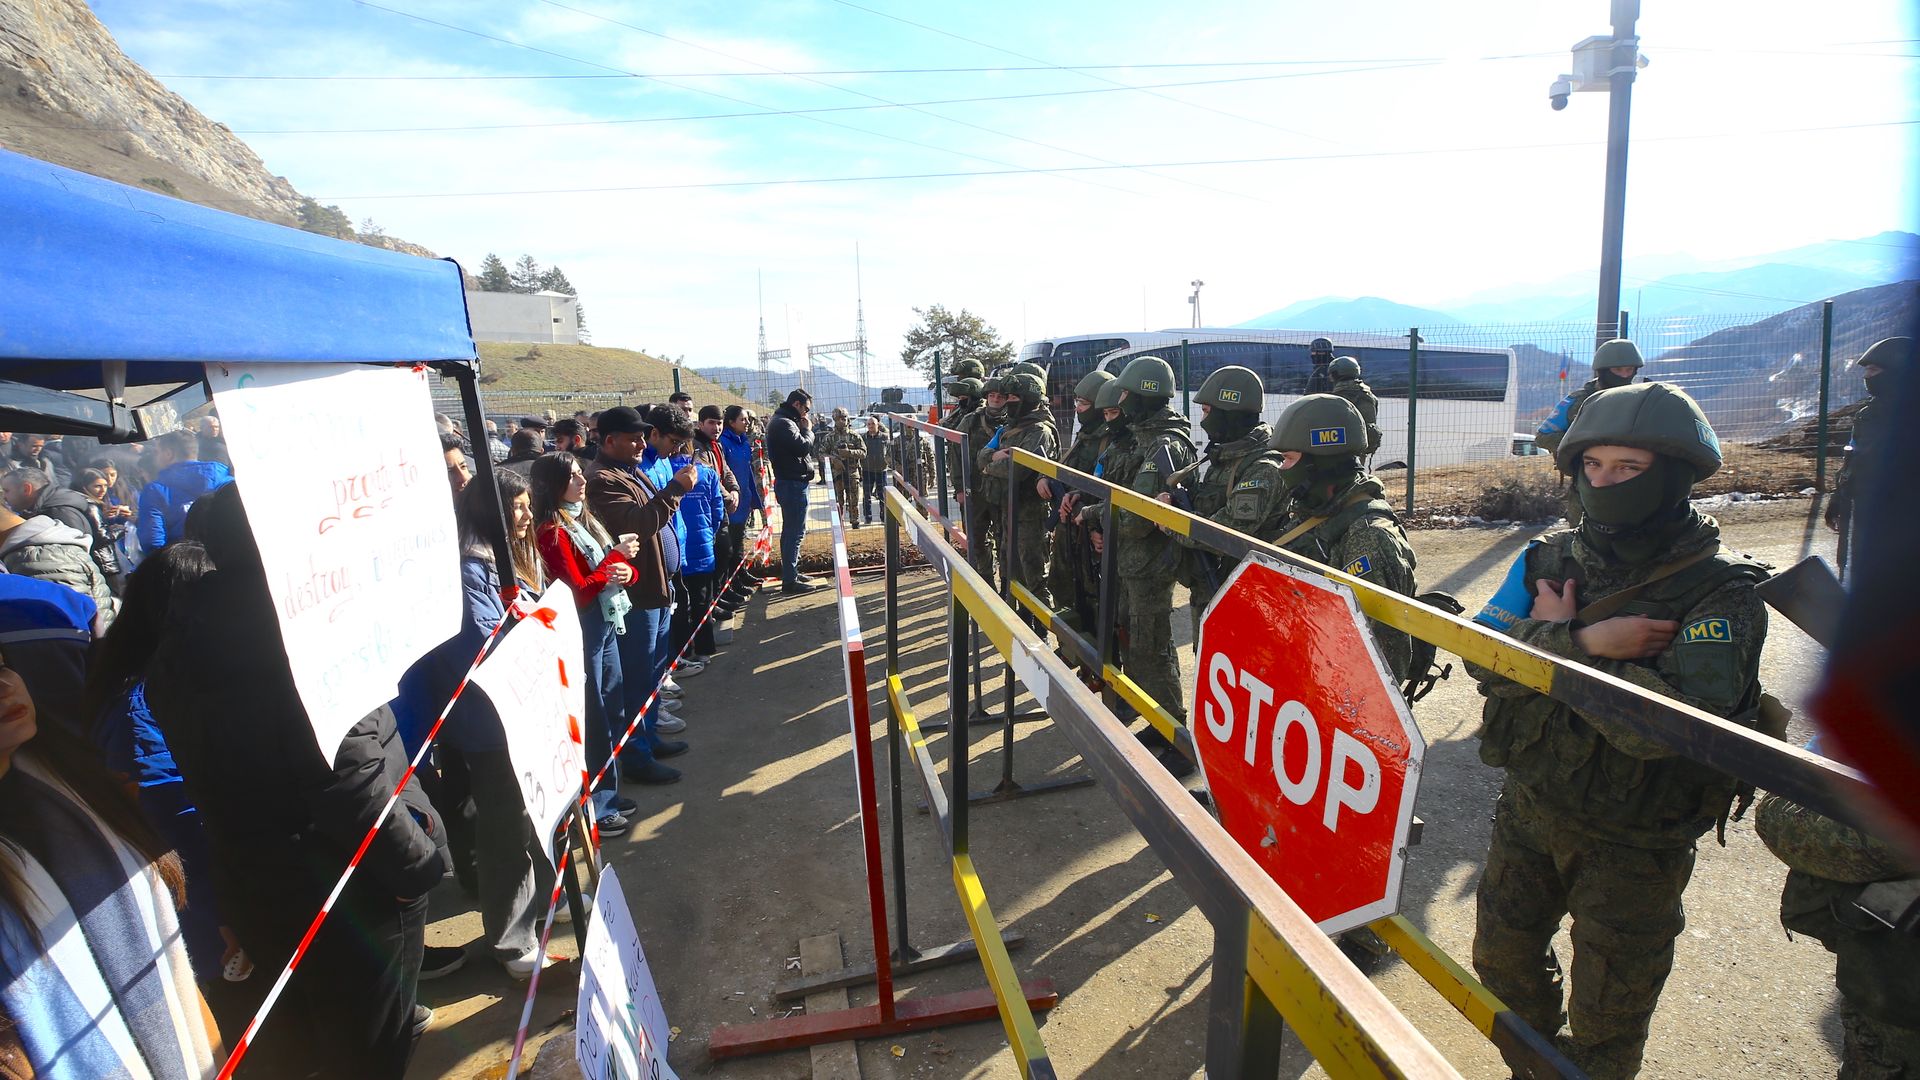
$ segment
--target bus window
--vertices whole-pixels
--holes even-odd
[[[1027,344],[1023,347],[1018,355],[1018,361],[1045,362],[1051,355],[1054,344],[1050,341],[1041,341]]]
[[[1051,358],[1051,364],[1069,365],[1078,370],[1091,370],[1090,365],[1094,359],[1112,350],[1124,348],[1130,343],[1125,338],[1110,338],[1067,342],[1056,346]]]

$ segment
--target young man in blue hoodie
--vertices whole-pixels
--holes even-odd
[[[151,553],[184,536],[185,516],[195,501],[231,482],[233,478],[231,471],[221,463],[198,460],[199,445],[197,436],[186,430],[167,432],[153,440],[152,451],[155,478],[139,494],[136,530],[142,549]]]

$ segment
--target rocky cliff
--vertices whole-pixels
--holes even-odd
[[[273,175],[245,142],[160,83],[123,52],[83,0],[0,0],[0,146],[74,169],[214,207],[288,225],[300,225],[303,196],[284,177]],[[432,257],[429,250],[388,236],[353,238],[381,247]]]

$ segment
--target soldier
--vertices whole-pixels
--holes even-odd
[[[1378,478],[1366,471],[1359,457],[1365,435],[1364,421],[1350,403],[1340,397],[1327,394],[1306,396],[1289,405],[1276,424],[1270,446],[1281,453],[1284,471],[1291,484],[1286,517],[1273,544],[1405,596],[1415,594],[1415,554]],[[1370,622],[1374,638],[1397,681],[1405,682],[1411,666],[1412,642],[1406,633],[1378,622]]]
[[[1378,450],[1381,443],[1381,432],[1377,425],[1378,411],[1378,399],[1369,386],[1360,378],[1361,366],[1357,358],[1350,356],[1343,356],[1333,360],[1328,369],[1332,384],[1331,393],[1341,397],[1354,406],[1366,425],[1366,448],[1363,456],[1370,459]]]
[[[1004,418],[1004,395],[996,390],[998,381],[969,377],[964,388],[971,391],[968,412],[956,414],[948,426],[965,434],[965,441],[951,448],[949,482],[958,494],[968,541],[969,561],[991,586],[996,581],[998,518],[994,507],[980,495],[982,479],[974,465],[980,452],[998,429]],[[969,370],[981,369],[977,361],[962,361],[957,368],[970,364]],[[966,459],[967,470],[961,468],[961,455]]]
[[[1332,393],[1332,383],[1329,368],[1334,358],[1332,342],[1324,337],[1317,337],[1310,342],[1309,353],[1311,369],[1302,394]]]
[[[1834,497],[1829,501],[1825,516],[1828,525],[1838,531],[1850,520],[1858,494],[1872,489],[1890,418],[1886,405],[1878,403],[1880,395],[1889,389],[1889,373],[1912,366],[1915,348],[1914,338],[1892,337],[1875,343],[1853,365],[1863,374],[1869,398],[1855,413],[1845,461],[1836,478]],[[1844,554],[1840,564],[1843,570],[1846,564]]]
[[[1535,444],[1547,452],[1556,454],[1563,439],[1588,398],[1599,390],[1631,384],[1645,363],[1635,343],[1626,339],[1615,339],[1604,343],[1596,350],[1592,363],[1593,377],[1562,400],[1551,415],[1538,427]]]
[[[1658,995],[1671,969],[1697,838],[1726,816],[1737,782],[1641,735],[1469,665],[1485,697],[1480,756],[1506,772],[1479,894],[1472,962],[1486,986],[1597,1080],[1636,1075]],[[1720,443],[1696,402],[1664,383],[1643,383],[1598,391],[1585,401],[1559,449],[1559,466],[1573,475],[1583,521],[1534,540],[1476,620],[1538,648],[1747,726],[1760,727],[1759,662],[1767,615],[1753,586],[1768,575],[1763,565],[1721,549],[1718,524],[1689,505],[1690,489],[1721,467]],[[1550,942],[1568,913],[1574,950],[1570,1004],[1563,1013],[1561,976]]]
[[[1088,582],[1084,573],[1086,534],[1074,511],[1081,498],[1080,492],[1043,477],[1036,482],[1036,491],[1044,498],[1059,501],[1058,523],[1053,535],[1052,556],[1047,580],[1053,604],[1064,605],[1063,614],[1071,626],[1082,629],[1093,625],[1095,614],[1091,604],[1097,599],[1098,579]],[[1090,475],[1110,440],[1110,430],[1094,399],[1113,376],[1098,369],[1083,377],[1075,386],[1073,403],[1077,419],[1074,441],[1062,460],[1065,466]]]
[[[832,413],[832,432],[827,451],[832,455],[835,494],[842,520],[848,528],[857,527],[860,519],[859,513],[861,474],[867,452],[861,433],[852,428],[847,410],[837,406]]]
[[[1096,552],[1107,542],[1116,542],[1115,568],[1128,643],[1125,665],[1129,678],[1183,726],[1188,716],[1171,638],[1172,589],[1182,576],[1185,551],[1147,519],[1122,510],[1115,513],[1115,536],[1094,535]],[[1131,436],[1130,443],[1109,445],[1103,465],[1104,478],[1151,499],[1170,489],[1167,480],[1197,460],[1188,420],[1169,406],[1176,387],[1171,366],[1162,358],[1149,355],[1135,358],[1105,390],[1118,388],[1119,408]],[[1194,766],[1151,727],[1140,738],[1177,777],[1187,774]]]
[[[1920,932],[1913,926],[1898,927],[1900,916],[1920,901],[1920,866],[1886,843],[1771,793],[1760,801],[1754,829],[1768,848],[1790,868],[1781,898],[1781,922],[1789,932],[1810,935],[1835,954],[1843,1033],[1841,1078],[1920,1078]]]
[[[1050,460],[1057,456],[1058,437],[1052,413],[1045,399],[1045,386],[1040,376],[1024,371],[1002,377],[999,382],[1007,395],[1006,408],[1007,422],[982,450],[977,462],[984,500],[1004,517],[1009,491],[1011,449],[1018,448]],[[1048,537],[1044,528],[1049,504],[1033,487],[1023,482],[1010,490],[1015,506],[1015,520],[1008,525],[1013,529],[1012,576],[1051,609],[1045,574]]]
[[[946,394],[954,399],[951,409],[943,416],[938,417],[939,425],[957,431],[968,415],[977,410],[983,394],[985,370],[978,360],[963,360],[956,362],[943,384]],[[943,442],[937,451],[945,456],[948,490],[964,495],[961,489],[962,474],[960,469],[958,452],[954,444]]]
[[[1200,460],[1205,470],[1190,487],[1191,513],[1255,538],[1269,541],[1278,536],[1286,515],[1288,485],[1281,454],[1269,448],[1273,430],[1261,420],[1265,392],[1258,374],[1241,366],[1223,366],[1209,375],[1195,397],[1202,411],[1201,427],[1209,441]],[[1188,537],[1175,535],[1176,542],[1193,550],[1188,564],[1188,584],[1196,642],[1200,617],[1232,567],[1218,565],[1214,556]],[[1177,502],[1174,494],[1162,492],[1158,497],[1163,502]]]

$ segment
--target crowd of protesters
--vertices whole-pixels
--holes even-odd
[[[463,618],[459,632],[413,665],[394,700],[359,720],[330,760],[320,753],[286,658],[265,571],[215,417],[139,446],[106,446],[78,436],[0,435],[0,896],[0,1076],[212,1075],[292,957],[364,837],[373,838],[242,1063],[240,1075],[398,1077],[432,1018],[416,987],[484,955],[509,979],[526,979],[545,963],[539,936],[554,873],[522,801],[501,718],[483,693],[458,691],[474,658],[511,612],[508,585],[529,599],[563,582],[580,613],[587,687],[583,737],[590,770],[609,764],[590,802],[598,837],[620,836],[639,805],[620,785],[669,785],[682,777],[671,761],[691,751],[681,683],[720,663],[737,618],[761,581],[748,556],[774,502],[757,416],[742,406],[691,408],[691,401],[521,421],[505,440],[492,423],[476,442],[450,417],[436,417],[459,531]],[[427,894],[451,874],[480,911],[482,940],[465,948],[426,947]],[[406,772],[443,710],[448,714],[421,769]],[[475,480],[478,455],[493,463],[493,492]]]

